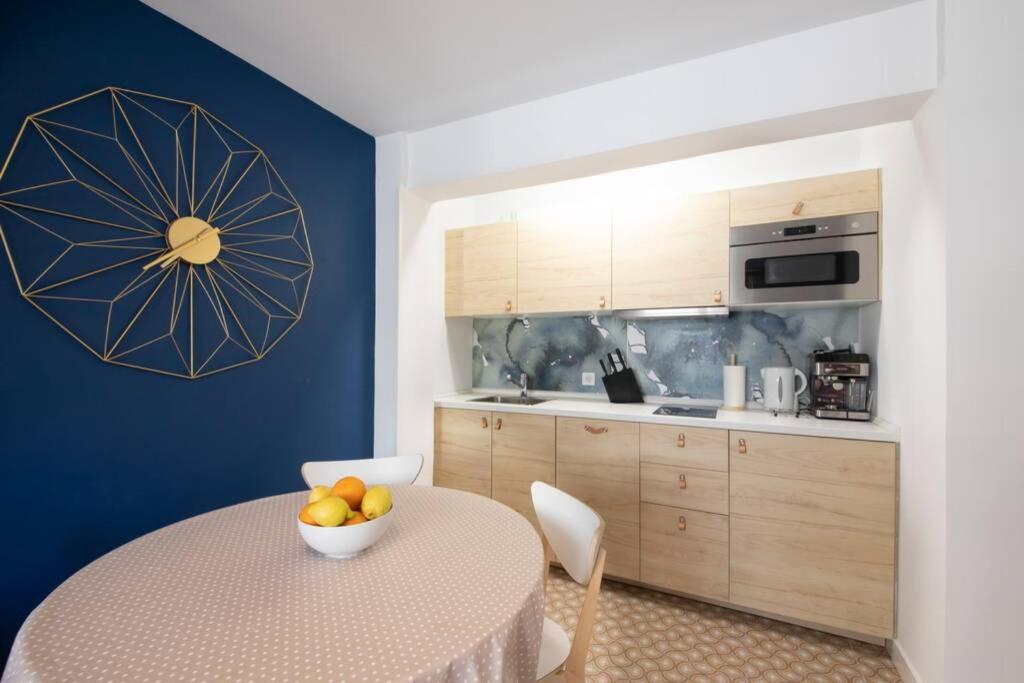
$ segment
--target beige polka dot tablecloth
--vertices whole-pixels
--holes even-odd
[[[393,525],[376,545],[350,560],[331,560],[306,547],[298,533],[295,518],[306,494],[289,494],[250,502],[192,518],[137,539],[90,564],[55,590],[28,618],[18,634],[2,680],[6,681],[533,681],[539,652],[544,607],[541,542],[528,522],[512,510],[483,497],[443,488],[394,486]]]

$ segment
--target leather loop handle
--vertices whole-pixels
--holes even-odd
[[[745,439],[739,439],[738,444],[738,452],[741,454],[747,454],[747,443]]]
[[[495,421],[495,430],[501,430],[503,422],[502,423],[502,418],[497,418]]]
[[[677,440],[676,444],[677,448],[684,448],[686,444],[686,438],[684,433],[678,433]]]
[[[488,426],[488,421],[486,417],[482,417],[481,420],[481,427],[486,429]]]
[[[589,425],[585,425],[584,428],[588,433],[597,435],[606,433],[608,430],[606,426],[596,427]]]
[[[678,518],[677,528],[681,531],[686,531],[686,520],[685,516],[681,515]]]
[[[687,482],[685,474],[679,474],[679,489],[684,491],[687,487]]]

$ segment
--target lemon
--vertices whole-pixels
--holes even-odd
[[[383,486],[374,486],[367,491],[362,500],[361,510],[364,516],[369,520],[375,519],[387,513],[392,508],[392,497],[388,488]]]
[[[344,499],[334,496],[328,496],[308,506],[307,512],[320,526],[329,527],[335,527],[340,525],[348,519],[352,512]]]
[[[308,497],[308,503],[315,503],[331,495],[331,489],[326,486],[320,485],[312,487]]]

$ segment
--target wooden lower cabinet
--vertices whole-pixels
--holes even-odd
[[[896,452],[894,444],[837,439],[740,432],[730,432],[730,601],[736,604],[867,635],[893,637],[896,528]]]
[[[604,543],[607,554],[605,572],[612,576],[635,580],[640,578],[639,554],[640,536],[639,465],[639,425],[635,423],[558,417],[557,422],[557,487],[589,505],[604,518],[606,525]]]
[[[865,637],[890,638],[894,636],[897,473],[896,445],[890,443],[733,431],[474,410],[436,408],[434,484],[490,496],[523,514],[536,525],[530,490],[533,480],[551,483],[594,508],[605,519],[606,574]]]
[[[434,461],[434,485],[463,490],[490,497],[492,476],[491,457],[491,411],[435,408]]]
[[[641,521],[640,578],[642,582],[690,594],[724,600],[729,600],[729,520],[727,516],[646,503],[641,503]]]
[[[492,417],[491,454],[492,472],[492,498],[521,513],[538,527],[530,487],[533,482],[540,481],[555,486],[556,455],[555,451],[556,433],[556,417],[549,416],[493,412]]]

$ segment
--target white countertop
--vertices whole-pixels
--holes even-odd
[[[435,397],[435,407],[479,410],[612,420],[785,434],[889,442],[899,442],[900,431],[896,425],[877,418],[870,422],[862,422],[818,419],[811,416],[774,415],[764,410],[719,410],[716,419],[653,415],[662,403],[626,404],[613,404],[603,399],[565,398],[550,398],[538,392],[537,397],[549,399],[543,403],[531,406],[477,402],[471,399],[507,392],[498,391],[474,393],[468,392]],[[705,402],[694,402],[690,405],[709,405]]]

